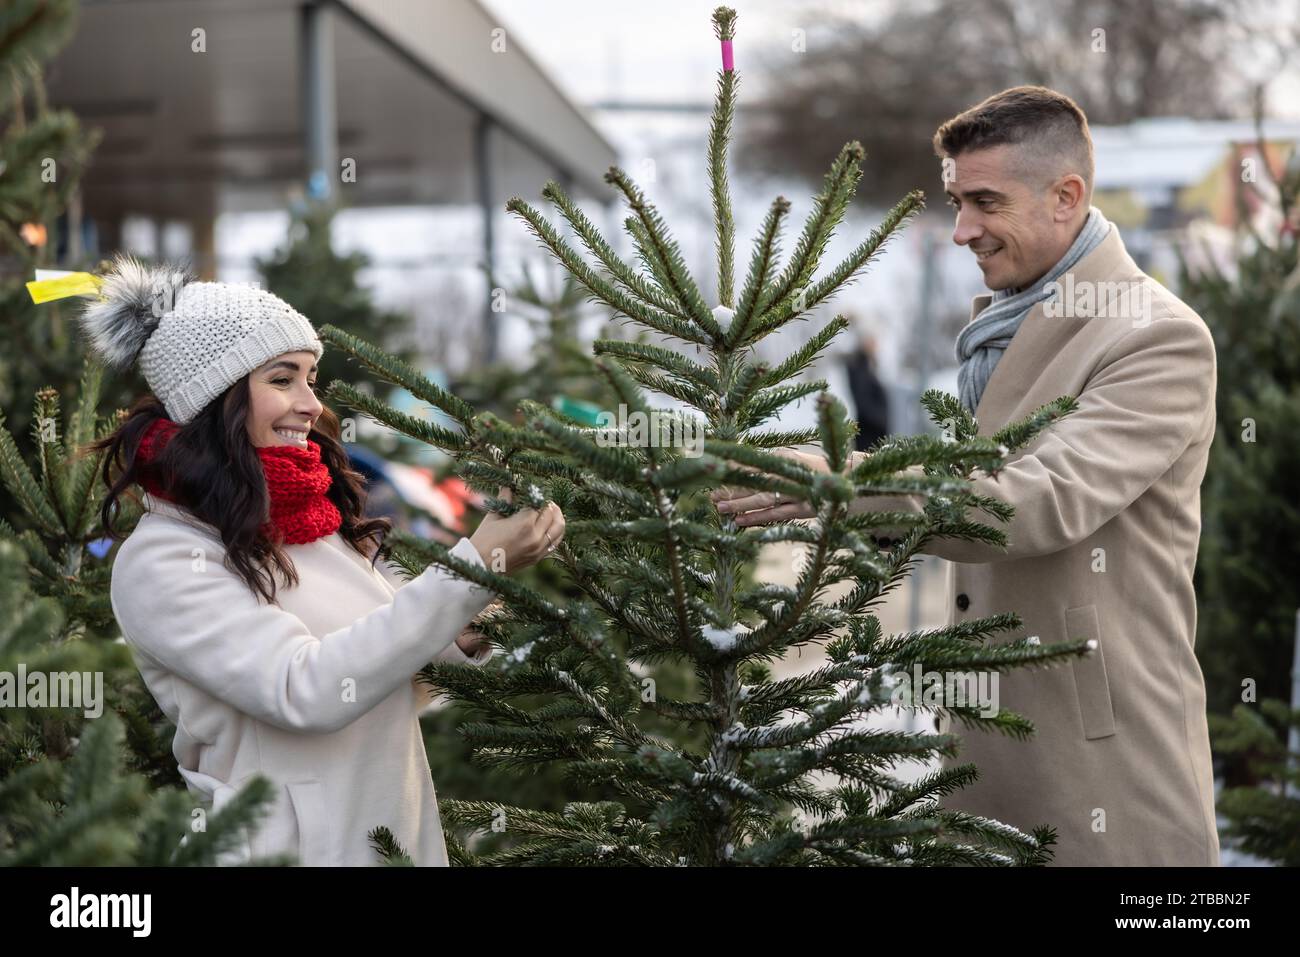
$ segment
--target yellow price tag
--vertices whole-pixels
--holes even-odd
[[[78,295],[97,295],[104,279],[88,272],[66,272],[61,274],[57,274],[52,278],[40,278],[25,284],[35,304]],[[37,275],[48,274],[56,271],[38,270]]]

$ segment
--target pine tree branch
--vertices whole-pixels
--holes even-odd
[[[52,538],[61,538],[63,531],[63,524],[52,503],[26,464],[5,424],[5,414],[0,409],[0,478],[30,519],[36,523],[42,533]]]
[[[709,339],[692,325],[674,316],[645,306],[602,279],[569,244],[562,239],[551,224],[526,202],[517,197],[509,201],[507,209],[524,220],[530,229],[564,267],[597,299],[619,312],[663,334],[695,343],[707,344]]]
[[[818,380],[790,385],[773,386],[756,393],[743,409],[737,411],[736,420],[738,427],[742,429],[749,429],[760,425],[782,408],[806,396],[824,391],[828,388],[827,382]]]
[[[713,343],[719,342],[722,338],[721,330],[704,301],[694,280],[690,275],[677,244],[670,236],[666,224],[654,207],[619,167],[610,167],[604,179],[622,192],[636,216],[642,231],[639,238],[645,242],[643,252],[664,276],[668,283],[667,290]]]
[[[726,167],[727,151],[731,136],[738,80],[735,70],[719,73],[717,97],[711,119],[708,152],[710,187],[715,223],[719,300],[720,304],[729,308],[733,305],[734,271],[734,220]]]
[[[334,380],[328,388],[325,395],[332,402],[345,406],[370,417],[377,422],[420,442],[453,453],[465,451],[469,446],[465,436],[453,432],[426,420],[398,411],[383,401],[371,395],[361,392],[353,386],[340,380]]]
[[[825,453],[830,470],[834,473],[842,472],[848,461],[850,446],[854,432],[850,427],[847,418],[847,412],[842,403],[828,392],[824,391],[819,395],[817,407],[821,446]]]
[[[631,238],[639,260],[653,278],[656,288],[672,302],[673,308],[670,314],[681,317],[688,322],[694,322],[688,306],[682,304],[672,293],[675,283],[670,267],[657,250],[655,239],[636,215],[630,215],[623,220],[623,228]]]
[[[385,381],[404,388],[416,398],[440,409],[468,430],[474,411],[469,405],[432,382],[412,367],[373,345],[332,325],[325,325],[319,331],[320,339],[335,345],[363,363],[370,371]]]
[[[818,430],[813,428],[803,430],[783,432],[761,431],[752,431],[742,434],[741,441],[746,445],[763,449],[782,449],[791,448],[816,442],[819,436]]]
[[[542,195],[557,207],[566,220],[582,240],[585,246],[605,267],[611,276],[646,304],[688,322],[690,317],[667,295],[658,287],[647,281],[619,256],[591,222],[553,180],[543,187]]]
[[[94,484],[105,453],[90,454],[86,447],[100,436],[97,432],[97,408],[102,387],[103,367],[86,359],[78,389],[78,402],[68,429],[68,443],[78,454],[65,465],[68,473],[67,483],[70,506],[68,510],[68,533],[75,541],[86,537],[98,521],[95,513],[100,500]]]
[[[850,324],[848,319],[841,315],[837,315],[798,349],[782,362],[769,371],[763,384],[767,386],[782,383],[798,375],[810,367],[824,349]]]
[[[736,655],[748,656],[774,647],[809,608],[820,586],[820,580],[827,558],[827,541],[824,529],[832,519],[833,512],[822,510],[826,513],[819,517],[819,525],[823,529],[817,538],[811,558],[801,573],[796,589],[796,598],[775,622],[765,623],[737,642]]]
[[[598,355],[611,355],[628,362],[652,365],[666,372],[687,380],[706,390],[717,391],[720,387],[716,373],[699,365],[677,352],[650,344],[629,342],[619,340],[599,339],[593,343],[593,351]]]
[[[701,389],[689,382],[656,374],[647,369],[637,365],[630,365],[625,368],[629,375],[643,385],[655,391],[679,400],[707,415],[717,414],[717,402],[716,395]]]
[[[892,235],[911,217],[923,207],[923,196],[915,191],[894,207],[878,227],[838,265],[823,278],[804,287],[803,295],[797,299],[773,300],[757,322],[750,343],[756,342],[787,323],[801,313],[811,309],[832,297],[844,286],[860,276],[860,270],[874,258]]]
[[[852,142],[844,146],[825,177],[822,190],[813,200],[813,208],[785,269],[763,293],[755,309],[761,320],[771,308],[787,308],[792,316],[796,308],[789,301],[808,284],[816,270],[826,246],[854,193],[861,174],[860,166],[864,153],[860,143]],[[758,325],[763,334],[771,330],[764,319]],[[743,342],[750,344],[761,336],[752,335]]]
[[[728,348],[735,348],[745,340],[756,316],[756,306],[763,291],[768,285],[779,254],[779,241],[781,225],[792,205],[784,196],[777,196],[765,217],[759,238],[756,242],[745,284],[731,328],[728,332],[726,344]]]
[[[40,468],[40,481],[54,510],[59,517],[61,528],[67,529],[67,519],[70,509],[62,466],[67,456],[62,442],[58,437],[60,418],[59,396],[57,390],[48,387],[37,391],[31,425],[31,435]]]

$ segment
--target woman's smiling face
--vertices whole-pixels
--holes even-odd
[[[299,351],[282,354],[249,374],[249,412],[246,424],[251,443],[255,448],[285,445],[306,449],[308,433],[324,409],[315,392],[317,370],[316,357],[312,351]]]

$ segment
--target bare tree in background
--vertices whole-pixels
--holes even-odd
[[[849,17],[841,5],[824,14],[808,12],[792,24],[807,29],[807,54],[789,54],[768,62],[769,92],[765,109],[746,118],[747,148],[737,151],[752,171],[795,173],[816,181],[844,139],[859,139],[868,151],[861,194],[870,201],[919,187],[934,191],[936,171],[930,140],[939,123],[1001,89],[1022,84],[1045,85],[1074,97],[1094,124],[1119,124],[1145,117],[1235,118],[1251,115],[1251,82],[1245,71],[1280,71],[1295,53],[1300,38],[1295,18],[1280,17],[1278,0],[913,0],[892,6],[885,16],[865,21],[860,7]]]

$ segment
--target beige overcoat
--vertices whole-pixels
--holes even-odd
[[[977,489],[1015,506],[1015,518],[1004,528],[1011,542],[1006,550],[949,539],[933,542],[928,551],[949,560],[949,613],[955,622],[1013,610],[1022,616],[1025,629],[998,642],[1035,634],[1044,643],[1083,638],[1098,641],[1095,654],[1047,669],[1023,669],[999,676],[999,704],[1032,719],[1038,732],[1028,741],[943,725],[964,738],[958,762],[974,761],[982,779],[944,801],[946,806],[990,816],[1023,829],[1049,823],[1059,831],[1055,863],[1062,865],[1217,865],[1219,861],[1204,680],[1193,650],[1197,615],[1192,579],[1200,530],[1199,492],[1215,427],[1216,360],[1212,336],[1199,315],[1136,267],[1115,228],[1074,270],[1051,316],[1041,303],[1027,316],[991,377],[976,412],[981,435],[989,435],[1062,394],[1077,395],[1080,408],[1014,455],[996,479],[981,474]],[[983,295],[974,301],[972,319],[991,299]]]

